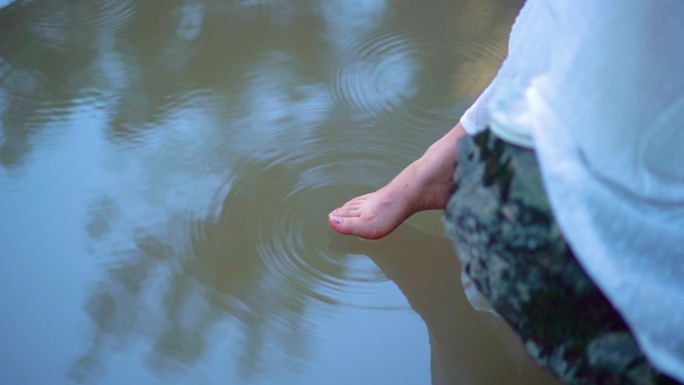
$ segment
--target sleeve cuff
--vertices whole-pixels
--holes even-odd
[[[489,124],[489,109],[488,107],[494,87],[494,82],[492,82],[483,92],[474,103],[463,115],[460,120],[460,122],[466,132],[472,136],[485,130]]]

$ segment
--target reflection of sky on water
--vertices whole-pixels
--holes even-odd
[[[362,40],[364,36],[372,32],[373,29],[381,25],[381,19],[387,11],[387,4],[385,0],[353,0],[349,1],[339,0],[321,2],[323,18],[325,20],[327,32],[325,36],[336,49],[341,49],[352,41]]]
[[[67,383],[69,378],[108,383],[162,383],[176,377],[180,383],[296,383],[424,383],[429,376],[429,345],[424,326],[393,282],[365,255],[329,250],[325,216],[330,208],[352,195],[381,184],[434,138],[424,134],[456,118],[453,105],[465,105],[469,96],[447,94],[448,85],[432,89],[444,99],[434,110],[447,112],[419,117],[426,127],[394,127],[413,106],[426,104],[424,85],[443,59],[456,69],[468,58],[433,54],[450,39],[435,43],[413,30],[393,30],[415,16],[389,1],[170,1],[159,3],[128,1],[61,2],[36,0],[6,8],[0,17],[0,226],[3,242],[0,261],[0,341],[11,348],[0,351],[2,383]],[[495,59],[483,58],[482,73],[493,73]]]
[[[17,0],[0,0],[0,9],[6,7],[8,5],[9,5],[15,1]]]

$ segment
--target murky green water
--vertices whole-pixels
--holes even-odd
[[[504,55],[508,30],[520,4],[502,0],[456,1],[430,0],[158,0],[38,0],[13,3],[0,11],[0,344],[0,384],[59,384],[77,382],[105,384],[551,384],[555,382],[531,363],[507,328],[493,315],[473,311],[464,297],[458,265],[448,240],[442,236],[439,213],[421,214],[384,241],[370,242],[335,235],[327,228],[327,212],[350,197],[379,187],[453,125],[494,74]]]

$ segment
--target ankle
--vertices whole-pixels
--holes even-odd
[[[416,193],[417,199],[420,206],[420,210],[427,210],[444,209],[449,198],[451,189],[453,182],[453,176],[454,166],[452,162],[447,163],[434,161],[435,159],[430,157],[431,154],[427,153],[418,160],[422,166],[417,185],[420,187]]]

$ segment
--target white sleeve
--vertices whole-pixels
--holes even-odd
[[[495,80],[487,87],[474,103],[463,115],[460,120],[461,125],[469,135],[474,135],[483,131],[488,127],[490,118],[489,113],[489,102],[493,93]]]

